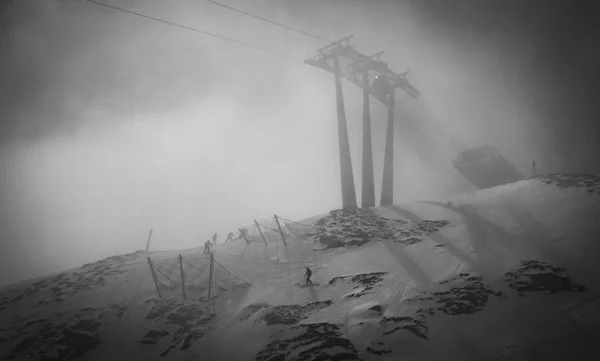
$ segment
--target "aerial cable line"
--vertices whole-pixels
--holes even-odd
[[[223,4],[213,0],[204,0],[206,1],[225,8],[253,17],[272,24],[304,35],[320,40],[329,42],[329,40],[313,34],[308,33],[303,31],[274,21],[257,15],[253,14],[247,12],[233,7],[228,5]]]
[[[297,57],[274,50],[273,50],[249,43],[231,38],[212,33],[202,30],[183,25],[169,21],[136,12],[100,2],[93,0],[84,0],[91,3],[127,13],[173,26],[199,33],[205,35],[210,36],[238,44],[276,54],[284,57],[291,58],[298,60],[304,60],[301,58]]]

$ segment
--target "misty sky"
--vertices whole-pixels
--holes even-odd
[[[78,0],[19,0],[0,4],[0,206],[0,285],[53,272],[111,255],[143,249],[149,228],[154,228],[153,249],[197,247],[214,232],[224,233],[276,213],[294,220],[325,212],[340,206],[335,97],[332,75],[296,60],[253,49]],[[448,167],[455,150],[448,139],[457,137],[471,145],[492,144],[527,176],[533,159],[542,172],[600,173],[597,112],[599,41],[593,37],[593,11],[571,2],[523,1],[226,0],[222,2],[332,40],[354,34],[353,45],[362,53],[386,52],[381,58],[397,71],[411,70],[410,80],[424,95],[419,101],[398,101],[395,202],[467,190],[471,187]],[[113,5],[303,58],[326,43],[199,0],[104,0]],[[360,200],[361,129],[362,101],[360,90],[346,81],[344,87],[357,195]],[[386,110],[373,99],[372,110],[376,195],[379,200]]]

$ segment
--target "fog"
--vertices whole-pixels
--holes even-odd
[[[1,220],[0,285],[62,270],[111,255],[143,249],[149,229],[153,229],[152,250],[198,247],[216,231],[222,236],[242,225],[277,214],[297,220],[339,207],[341,200],[333,75],[304,64],[301,60],[325,43],[203,1],[106,0],[106,3],[284,53],[300,59],[288,58],[78,0],[24,0],[1,4],[0,95],[2,114],[0,173]],[[598,172],[598,128],[593,97],[598,87],[598,41],[590,37],[589,16],[567,13],[567,6],[527,2],[452,2],[229,0],[222,2],[334,41],[351,34],[356,49],[367,54],[385,51],[382,59],[398,72],[410,70],[409,81],[424,94],[418,101],[398,94],[395,176],[395,202],[400,202],[474,189],[448,166],[459,144],[492,144],[525,175],[531,174],[530,164],[535,159],[541,172]],[[362,109],[361,91],[347,81],[343,83],[357,196],[360,200]],[[373,149],[377,201],[381,185],[386,109],[372,98]]]

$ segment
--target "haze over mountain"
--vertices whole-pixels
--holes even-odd
[[[0,288],[0,354],[3,360],[33,361],[50,360],[185,360],[236,361],[357,360],[370,361],[408,359],[428,360],[561,360],[585,359],[595,352],[600,331],[598,320],[600,308],[598,286],[600,279],[597,260],[600,255],[598,215],[600,204],[600,176],[552,175],[445,198],[350,211],[337,210],[298,222],[281,219],[284,240],[272,223],[261,220],[264,238],[256,230],[248,240],[239,239],[214,246],[212,255],[201,252],[202,248],[174,251],[137,252],[109,257],[54,275]],[[305,266],[312,270],[312,284],[304,285]]]
[[[1,3],[0,70],[1,145],[0,172],[0,285],[69,268],[115,254],[127,253],[143,247],[149,227],[154,229],[153,246],[159,249],[186,248],[199,245],[214,232],[224,233],[275,213],[299,220],[340,206],[335,103],[332,75],[296,61],[78,0],[21,0]],[[333,40],[352,34],[354,47],[365,53],[385,52],[383,59],[396,71],[412,70],[408,78],[423,94],[423,100],[405,103],[406,107],[473,143],[491,143],[526,175],[534,158],[543,172],[599,173],[596,111],[598,43],[593,34],[592,11],[565,3],[541,2],[453,2],[337,1],[230,0],[228,4]],[[110,4],[303,58],[325,43],[202,1],[105,0]],[[421,159],[429,153],[402,139],[400,130],[396,147],[396,202],[427,198],[461,190],[452,177]],[[344,82],[357,194],[360,194],[361,91]],[[376,195],[380,186],[385,108],[372,105]]]

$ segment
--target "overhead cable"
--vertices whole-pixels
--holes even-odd
[[[206,1],[225,8],[247,15],[278,26],[313,38],[324,41],[330,41],[314,34],[308,33],[303,31],[269,19],[250,13],[216,1],[212,0],[204,0]]]
[[[127,13],[141,17],[159,22],[173,26],[205,35],[217,38],[234,43],[241,45],[276,54],[281,56],[298,60],[303,60],[300,58],[274,50],[270,49],[246,42],[223,36],[213,33],[191,27],[166,20],[154,17],[136,12],[93,0],[84,0],[97,5],[102,6]]]

